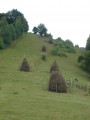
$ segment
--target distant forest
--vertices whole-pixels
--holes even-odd
[[[28,23],[23,14],[17,10],[15,9],[12,10],[6,13],[0,13],[0,49],[3,49],[9,46],[12,42],[13,41],[21,36],[22,36],[23,31],[24,32],[27,32],[29,28]]]

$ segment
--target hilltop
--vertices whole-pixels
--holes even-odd
[[[66,80],[73,80],[77,78],[79,80],[89,83],[90,77],[89,79],[89,74],[84,71],[81,70],[77,61],[78,56],[85,51],[83,50],[75,47],[76,53],[66,53],[68,57],[61,57],[52,55],[51,52],[53,46],[46,41],[50,40],[47,38],[41,37],[31,33],[25,33],[25,34],[13,43],[10,47],[0,51],[0,119],[3,120],[56,120],[89,120],[90,116],[89,114],[90,108],[90,97],[85,95],[84,91],[76,88],[74,88],[75,90],[71,93],[63,94],[50,92],[45,88],[47,88],[47,84],[50,76],[50,72],[49,72],[51,64],[56,60],[59,66],[59,68]],[[19,69],[24,57],[26,57],[27,60],[30,65],[31,69],[31,72],[23,72],[19,71]],[[47,49],[47,52],[42,52],[41,50],[43,45],[45,45]],[[46,62],[41,59],[42,55],[46,55]]]

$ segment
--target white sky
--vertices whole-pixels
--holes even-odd
[[[0,13],[7,12],[13,9],[16,9],[22,13],[23,13],[28,22],[29,26],[29,30],[31,33],[34,26],[38,26],[41,23],[45,24],[46,28],[48,29],[48,33],[51,33],[53,36],[53,38],[57,38],[60,37],[64,40],[69,39],[75,44],[73,45],[77,44],[81,47],[85,47],[86,46],[86,42],[88,37],[90,33],[90,0],[0,0]]]

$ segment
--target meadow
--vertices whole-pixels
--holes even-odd
[[[49,81],[50,75],[50,67],[55,59],[57,62],[60,70],[62,74],[66,80],[73,80],[76,78],[81,81],[85,81],[86,83],[90,83],[90,75],[81,69],[80,70],[79,64],[77,61],[78,56],[85,51],[76,47],[76,53],[67,53],[67,57],[52,56],[51,51],[53,46],[46,42],[47,39],[38,36],[30,33],[26,34],[25,34],[16,41],[14,46],[8,48],[0,51],[0,120],[89,120],[90,118],[90,96],[85,96],[85,91],[77,88],[73,88],[73,92],[71,93],[61,93],[49,92],[48,90],[44,89],[43,88],[42,83],[46,83]],[[27,60],[30,66],[31,71],[29,72],[25,72],[19,71],[19,69],[24,57],[26,57]],[[43,45],[45,45],[47,49],[45,53],[41,51]],[[42,54],[46,56],[46,61],[43,61],[41,58]]]

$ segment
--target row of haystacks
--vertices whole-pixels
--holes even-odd
[[[26,71],[26,72],[30,71],[30,67],[27,60],[26,59],[25,57],[21,65],[20,70],[21,71]],[[44,45],[42,48],[43,53],[44,52],[46,52],[46,47]]]
[[[67,88],[66,85],[65,80],[60,71],[58,65],[56,61],[55,60],[50,69],[51,76],[50,74],[49,85],[49,86],[48,90],[54,92],[62,93],[66,93],[67,92]],[[26,59],[25,57],[21,65],[20,70],[21,71],[26,71],[26,72],[30,71],[30,67]]]
[[[62,93],[66,93],[67,92],[67,88],[66,85],[65,80],[60,71],[58,65],[56,61],[55,60],[50,69],[51,76],[50,74],[49,85],[49,91],[54,92]]]

